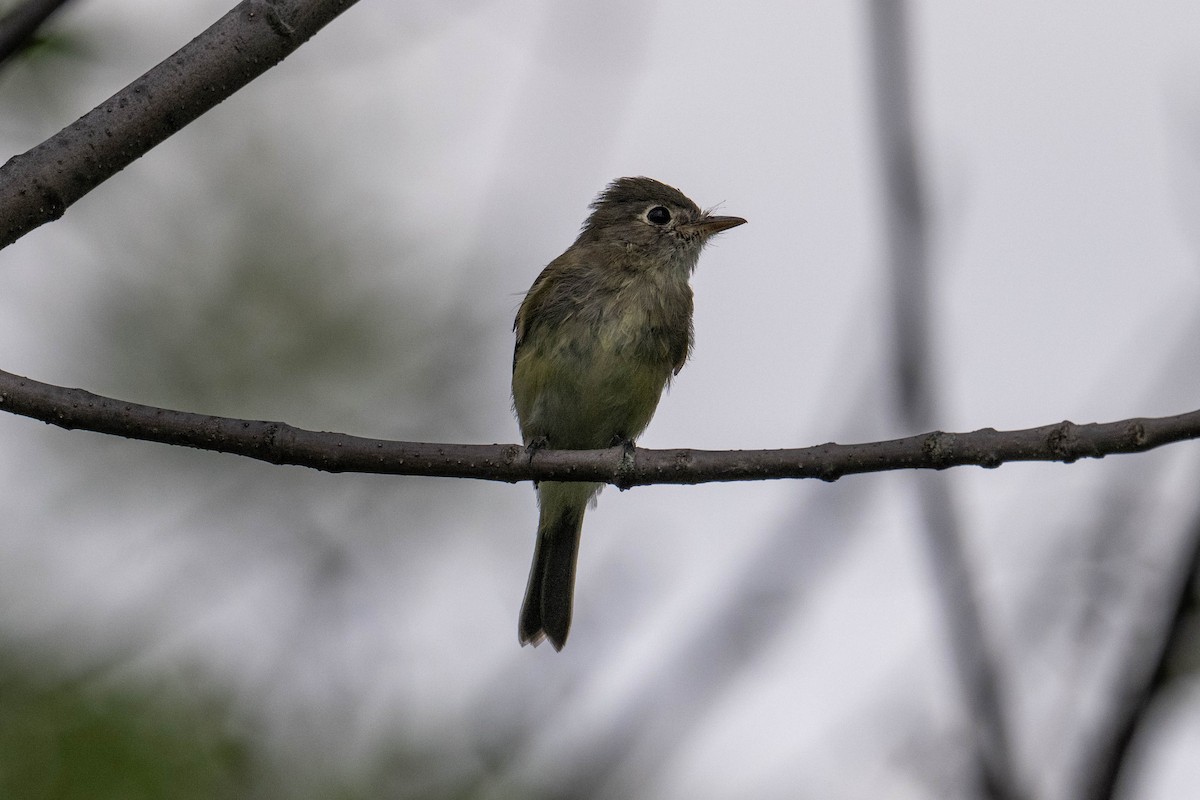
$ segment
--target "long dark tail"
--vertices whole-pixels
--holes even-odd
[[[565,643],[571,623],[576,566],[583,516],[589,499],[596,489],[590,484],[544,482],[539,485],[540,518],[533,560],[519,622],[519,640],[522,645],[529,643],[536,645],[547,637],[556,650],[561,650]]]

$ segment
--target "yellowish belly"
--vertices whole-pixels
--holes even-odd
[[[630,338],[617,335],[591,335],[567,323],[550,336],[538,337],[552,342],[525,342],[514,365],[514,401],[524,439],[528,442],[544,437],[548,446],[567,449],[592,449],[608,447],[622,439],[634,439],[647,427],[673,369],[669,360]]]

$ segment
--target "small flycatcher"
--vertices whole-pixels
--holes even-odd
[[[708,214],[675,188],[642,176],[615,179],[590,206],[592,210],[574,243],[542,271],[525,296],[514,322],[513,400],[524,442],[528,448],[601,449],[623,444],[629,447],[648,425],[665,387],[684,365],[692,346],[693,295],[689,280],[704,244],[711,236],[746,222],[743,218]],[[543,481],[537,487],[540,515],[533,561],[519,623],[519,642],[537,644],[547,637],[557,651],[564,646],[570,626],[577,555],[584,510],[603,484]]]

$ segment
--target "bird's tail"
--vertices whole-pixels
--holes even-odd
[[[576,565],[583,517],[588,502],[600,485],[584,483],[543,482],[538,485],[540,516],[533,560],[519,622],[519,640],[522,645],[529,643],[536,645],[547,637],[556,650],[561,650],[565,643],[571,622]]]

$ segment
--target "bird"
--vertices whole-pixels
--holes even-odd
[[[526,293],[514,320],[515,341],[512,380],[513,405],[524,443],[532,459],[538,449],[600,449],[621,445],[631,452],[636,439],[647,427],[667,386],[688,360],[693,344],[693,293],[689,281],[704,245],[715,235],[746,222],[742,217],[718,216],[702,210],[678,189],[648,177],[625,177],[612,180],[590,205],[590,212],[572,245],[543,269]],[[539,517],[534,554],[518,625],[519,643],[537,645],[547,638],[557,652],[565,646],[571,623],[576,566],[584,512],[602,487],[601,483],[546,481],[537,483]]]

